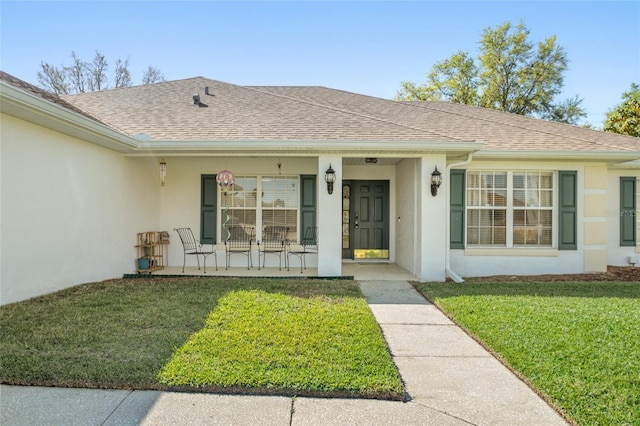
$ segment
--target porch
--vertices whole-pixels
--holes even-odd
[[[403,152],[376,152],[376,157],[354,154],[317,155],[313,152],[275,158],[270,154],[263,157],[201,158],[172,156],[166,165],[172,172],[165,185],[160,188],[158,229],[169,230],[171,241],[165,253],[171,267],[155,274],[181,276],[183,249],[173,230],[176,226],[191,227],[197,240],[217,246],[219,269],[217,276],[355,276],[347,267],[338,267],[341,262],[378,261],[397,265],[413,279],[443,281],[445,276],[446,218],[446,187],[442,187],[441,196],[434,197],[428,189],[434,168],[445,170],[447,154],[436,151],[423,155]],[[241,269],[247,258],[232,259],[233,271],[223,271],[225,226],[254,226],[254,240],[263,241],[266,227],[289,227],[288,240],[299,241],[308,227],[316,227],[321,230],[319,252],[310,258],[309,269],[301,274],[292,261],[291,271]],[[234,187],[225,192],[220,189],[215,172],[232,170],[235,177]],[[333,170],[335,190],[325,182],[328,169]],[[267,260],[267,266],[277,266],[278,260],[272,257]],[[207,263],[208,276],[212,270],[210,257]],[[254,249],[254,267],[258,257]]]
[[[353,279],[359,281],[387,281],[394,280],[413,281],[418,280],[415,276],[397,264],[388,262],[358,262],[346,261],[342,263],[342,274],[338,277],[318,277],[317,267],[309,267],[301,273],[299,264],[292,263],[289,272],[285,268],[269,267],[258,269],[257,266],[250,269],[239,267],[233,267],[225,270],[223,262],[216,272],[215,264],[207,262],[207,274],[195,266],[187,266],[182,274],[182,266],[171,266],[152,272],[151,276],[189,276],[212,277],[254,277],[277,278],[292,278],[311,277],[320,279],[327,278],[336,278]]]

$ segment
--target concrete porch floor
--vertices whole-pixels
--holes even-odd
[[[235,266],[225,270],[224,265],[219,265],[217,272],[214,264],[207,264],[207,273],[195,266],[187,266],[182,274],[182,266],[172,266],[152,272],[151,276],[197,276],[220,277],[284,277],[288,278],[305,277],[317,277],[317,268],[306,268],[301,274],[299,265],[295,266],[292,264],[289,271],[285,268],[269,267],[260,269],[256,266],[249,269]],[[410,281],[417,280],[413,274],[394,263],[378,262],[354,262],[348,261],[342,263],[342,272],[341,277],[362,281],[374,280],[379,281],[396,281],[401,280]]]

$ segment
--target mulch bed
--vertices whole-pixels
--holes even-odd
[[[607,272],[600,272],[576,274],[563,274],[559,275],[551,274],[521,276],[523,275],[502,275],[483,277],[464,277],[465,281],[470,282],[496,281],[505,282],[525,281],[546,282],[588,281],[601,281],[630,282],[635,281],[640,282],[640,267],[624,266],[608,266]]]

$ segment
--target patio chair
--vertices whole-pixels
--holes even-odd
[[[290,256],[295,256],[300,258],[301,266],[301,274],[305,268],[306,270],[306,254],[318,254],[318,227],[307,227],[303,236],[299,244],[295,243],[287,243],[287,253],[286,258],[287,270],[290,271]]]
[[[216,249],[212,244],[211,250],[204,249],[203,244],[200,244],[195,238],[191,229],[192,228],[175,228],[174,230],[178,233],[183,246],[183,264],[182,273],[184,273],[187,255],[195,255],[198,263],[198,270],[200,270],[199,256],[203,256],[204,273],[206,273],[206,258],[211,255],[214,256],[216,267],[216,271],[218,270]]]
[[[251,257],[252,246],[254,242],[255,234],[255,228],[248,226],[233,225],[228,227],[229,239],[225,240],[226,260],[226,269],[229,268],[231,254],[242,254],[247,256],[247,269],[252,268],[252,255]]]
[[[259,258],[259,270],[260,268],[260,258],[262,255],[263,261],[262,267],[264,267],[266,263],[266,254],[272,254],[279,256],[279,269],[282,269],[281,260],[282,262],[282,256],[285,252],[286,248],[286,238],[289,228],[282,226],[268,226],[263,229],[262,240],[257,242]]]

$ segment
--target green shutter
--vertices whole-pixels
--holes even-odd
[[[316,226],[316,175],[301,175],[300,178],[301,182],[300,193],[300,226],[299,235],[303,236],[307,227],[312,227]]]
[[[577,171],[559,171],[559,199],[558,250],[577,250]]]
[[[203,244],[216,244],[216,229],[217,225],[216,221],[217,215],[217,188],[216,175],[201,175],[201,212],[200,235],[200,242]]]
[[[636,177],[620,177],[620,246],[636,246]]]
[[[465,170],[459,170],[455,169],[450,171],[450,249],[460,249],[464,248],[465,225]]]

